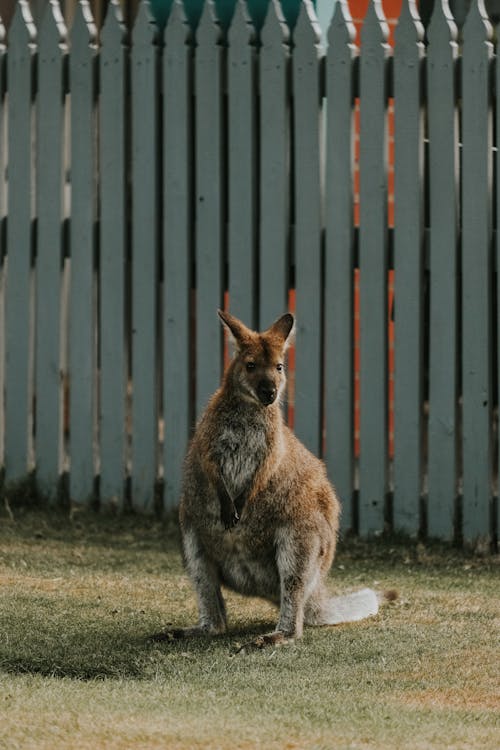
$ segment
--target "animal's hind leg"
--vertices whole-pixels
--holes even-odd
[[[153,637],[158,640],[173,640],[193,636],[222,634],[226,631],[226,612],[225,603],[222,595],[218,573],[215,565],[207,557],[194,532],[186,529],[183,536],[183,543],[186,567],[196,592],[199,612],[199,620],[196,626],[180,629],[167,630]]]
[[[280,609],[278,622],[274,631],[256,638],[244,646],[262,648],[268,645],[276,645],[302,636],[306,603],[310,597],[310,592],[315,590],[318,585],[318,579],[321,574],[318,564],[318,546],[315,540],[305,540],[292,529],[286,528],[276,534],[276,560],[280,583]]]

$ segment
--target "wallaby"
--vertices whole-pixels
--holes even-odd
[[[305,448],[284,422],[279,402],[286,383],[284,360],[294,326],[293,315],[285,314],[263,333],[254,332],[230,314],[219,311],[219,317],[234,339],[235,355],[226,370],[221,386],[212,397],[197,426],[185,460],[180,517],[185,564],[196,590],[200,622],[194,627],[166,632],[161,637],[170,638],[207,634],[219,634],[226,631],[226,613],[221,584],[244,595],[262,597],[279,605],[279,618],[274,632],[261,636],[253,642],[257,647],[302,636],[303,625],[325,625],[358,620],[378,612],[378,596],[370,589],[332,598],[326,589],[325,580],[335,553],[340,505],[326,474],[324,465]]]

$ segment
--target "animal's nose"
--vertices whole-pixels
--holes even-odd
[[[272,382],[266,381],[260,381],[257,388],[257,394],[262,404],[267,406],[271,404],[275,401],[277,394],[277,389]]]

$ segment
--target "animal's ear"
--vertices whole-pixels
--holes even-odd
[[[280,340],[281,343],[286,349],[293,340],[295,320],[293,315],[291,313],[287,313],[282,316],[269,328],[267,333]]]
[[[251,331],[239,320],[230,314],[222,310],[218,310],[218,315],[221,321],[228,330],[236,346],[239,348],[246,343],[248,343],[251,336]]]

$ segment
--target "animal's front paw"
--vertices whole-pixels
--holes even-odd
[[[275,631],[271,633],[260,635],[238,647],[235,653],[245,653],[251,650],[261,650],[270,646],[281,646],[292,642],[293,638],[286,635],[281,631]]]
[[[239,516],[235,508],[228,512],[221,511],[221,521],[227,531],[233,528],[238,524],[239,520]]]

